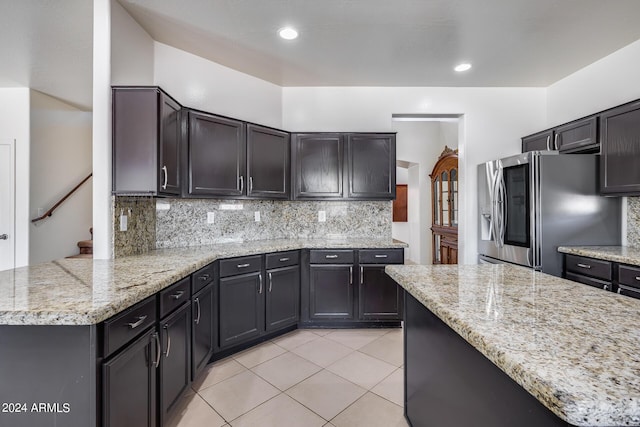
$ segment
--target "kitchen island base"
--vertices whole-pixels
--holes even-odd
[[[405,298],[404,348],[405,352],[405,416],[412,427],[435,426],[472,426],[512,427],[570,426],[543,405],[411,295],[406,291]]]

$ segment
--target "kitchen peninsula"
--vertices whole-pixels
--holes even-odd
[[[118,258],[111,260],[66,259],[0,272],[0,379],[0,426],[40,427],[55,425],[83,426],[124,425],[116,420],[107,418],[110,390],[109,378],[118,383],[133,378],[138,390],[114,393],[117,404],[126,408],[125,417],[129,425],[162,425],[162,413],[168,404],[160,399],[159,419],[156,424],[156,407],[153,397],[148,411],[139,404],[140,395],[155,395],[156,382],[162,383],[163,374],[156,377],[155,368],[163,369],[163,361],[184,354],[191,357],[189,342],[190,332],[180,335],[178,328],[169,340],[171,318],[182,319],[183,324],[191,325],[189,314],[179,317],[182,313],[193,313],[195,323],[208,314],[197,299],[196,287],[230,267],[236,267],[235,256],[259,261],[266,257],[267,274],[261,269],[243,276],[257,276],[248,289],[256,295],[259,274],[259,298],[276,289],[278,273],[291,267],[269,268],[269,260],[284,261],[300,252],[328,254],[329,259],[347,254],[355,258],[351,264],[339,267],[351,274],[351,285],[368,281],[375,274],[365,277],[370,262],[364,258],[380,253],[401,254],[406,244],[390,239],[351,239],[282,239],[220,244],[208,246],[155,250],[143,255]],[[130,354],[142,365],[142,369],[131,370],[122,359]],[[184,372],[178,371],[177,380],[172,371],[166,378],[165,382],[180,382]],[[284,325],[290,330],[296,327],[295,320]],[[251,315],[249,307],[242,307],[241,312]],[[187,376],[191,376],[190,364],[186,362]],[[190,298],[193,281],[193,306]],[[330,250],[341,255],[329,254]]]
[[[388,266],[385,271],[406,290],[405,321],[405,412],[414,427],[429,425],[528,426],[601,426],[640,425],[640,337],[636,331],[640,320],[640,301],[516,266],[504,265],[474,265],[467,266]]]

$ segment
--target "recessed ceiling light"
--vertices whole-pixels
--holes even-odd
[[[286,40],[292,40],[297,38],[298,36],[298,32],[294,29],[290,27],[285,27],[278,30],[278,33],[280,37]]]
[[[458,65],[453,69],[457,72],[461,72],[466,71],[472,68],[472,65],[468,63],[462,63]]]

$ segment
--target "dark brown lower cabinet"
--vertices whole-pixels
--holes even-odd
[[[310,265],[310,315],[311,319],[336,319],[349,320],[354,319],[354,297],[353,282],[354,266],[351,264],[321,264],[321,265]]]
[[[157,403],[156,373],[159,360],[158,345],[158,333],[155,328],[152,328],[103,365],[102,370],[102,403],[103,423],[104,427],[157,427]]]
[[[161,320],[159,330],[161,342],[162,354],[160,360],[159,386],[160,394],[160,425],[163,425],[173,409],[180,399],[184,390],[191,384],[191,304],[185,302],[183,306]]]
[[[220,348],[227,348],[259,336],[264,325],[264,304],[262,299],[264,290],[263,278],[260,271],[246,274],[221,278],[219,282],[219,332]]]
[[[384,270],[385,265],[364,265],[360,264],[359,293],[358,297],[359,305],[359,319],[364,320],[374,319],[377,320],[402,320],[402,288],[398,286],[396,282],[387,275]]]
[[[267,270],[267,288],[265,298],[265,315],[266,331],[270,332],[278,330],[284,327],[296,324],[298,320],[299,303],[298,305],[299,295],[300,270],[298,265]]]
[[[213,283],[192,296],[192,382],[196,378],[201,371],[205,368],[210,359],[213,352],[215,335],[214,328],[214,287]]]

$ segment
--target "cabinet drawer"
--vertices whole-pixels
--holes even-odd
[[[623,295],[638,299],[640,299],[640,289],[623,285],[618,285],[617,293],[621,295]]]
[[[192,278],[193,288],[192,293],[194,294],[201,290],[215,279],[215,263],[211,263],[192,274]]]
[[[310,250],[310,264],[345,264],[354,262],[354,250]]]
[[[220,278],[225,277],[253,272],[260,271],[262,267],[262,256],[259,255],[252,256],[233,258],[220,261]]]
[[[403,264],[404,260],[404,253],[403,249],[363,249],[359,251],[359,264]]]
[[[610,281],[612,278],[612,264],[607,261],[598,260],[591,258],[570,255],[566,255],[566,271],[582,275],[586,275],[601,279]]]
[[[105,358],[144,332],[147,328],[155,323],[156,319],[156,299],[154,295],[128,309],[109,319],[104,322],[104,356]]]
[[[631,286],[638,288],[640,288],[640,268],[623,265],[618,265],[618,280],[620,284]]]
[[[570,280],[591,286],[610,291],[612,290],[612,286],[611,282],[609,282],[577,274],[566,272],[566,279]]]
[[[266,269],[270,269],[289,266],[295,265],[299,264],[299,251],[290,251],[286,252],[281,252],[269,254],[266,255]]]
[[[164,317],[189,300],[191,295],[190,290],[190,286],[191,282],[190,277],[186,277],[160,292],[160,318]]]

